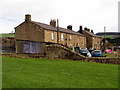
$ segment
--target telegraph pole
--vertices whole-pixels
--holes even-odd
[[[116,45],[117,49],[117,58],[119,58],[120,56],[120,46],[119,48],[120,44],[119,43]],[[118,16],[119,20],[118,18],[118,32],[117,36],[119,39],[120,27],[120,16]],[[120,14],[120,11],[118,11],[119,12]],[[119,3],[120,5],[120,2]]]
[[[59,44],[59,20],[57,18],[57,44]]]
[[[104,25],[104,48],[106,51],[106,27]]]

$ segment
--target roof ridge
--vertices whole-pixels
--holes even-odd
[[[99,37],[97,35],[89,31],[83,30],[85,32],[92,36],[97,37]]]
[[[57,31],[57,27],[52,26],[48,24],[43,23],[34,21],[30,21],[48,30],[52,30]],[[84,36],[83,35],[77,32],[66,28],[60,27],[59,28],[60,30],[59,31],[61,32],[74,34],[80,35]]]

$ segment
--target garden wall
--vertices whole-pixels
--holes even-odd
[[[112,57],[114,58],[106,57],[86,57],[82,55],[72,51],[73,50],[69,50],[68,48],[58,45],[47,45],[47,49],[46,47],[47,51],[46,49],[46,54],[2,54],[5,56],[17,57],[24,58],[41,58],[56,59],[68,59],[78,61],[91,62],[102,63],[109,64],[107,63],[112,64],[120,64],[120,57]]]

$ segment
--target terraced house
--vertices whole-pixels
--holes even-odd
[[[78,32],[81,34],[83,34],[86,38],[86,46],[88,49],[92,48],[97,49],[101,49],[101,38],[94,34],[93,30],[91,30],[85,27],[83,31],[83,27],[81,25],[80,28]]]
[[[52,44],[57,43],[63,45],[67,45],[69,47],[75,47],[77,46],[81,48],[86,48],[86,37],[79,33],[72,30],[72,26],[70,25],[66,27],[68,28],[63,28],[56,26],[57,22],[55,20],[51,20],[50,23],[50,25],[38,22],[32,21],[31,19],[31,15],[27,14],[26,16],[25,14],[25,21],[16,27],[15,28],[16,45],[16,53],[45,53],[46,51],[45,46],[46,48],[46,44]]]

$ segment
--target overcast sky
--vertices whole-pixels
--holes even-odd
[[[45,23],[49,25],[50,19],[59,19],[59,26],[65,28],[68,26],[66,25],[72,25],[74,31],[78,31],[79,30],[79,26],[82,25],[83,27],[87,27],[94,30],[95,33],[104,31],[104,26],[106,26],[106,31],[109,32],[117,32],[118,30],[118,3],[120,0],[2,0],[0,3],[0,33],[9,33],[12,31],[14,31],[14,27],[15,27],[24,21],[24,15],[27,14],[31,14],[33,22],[34,21]]]

